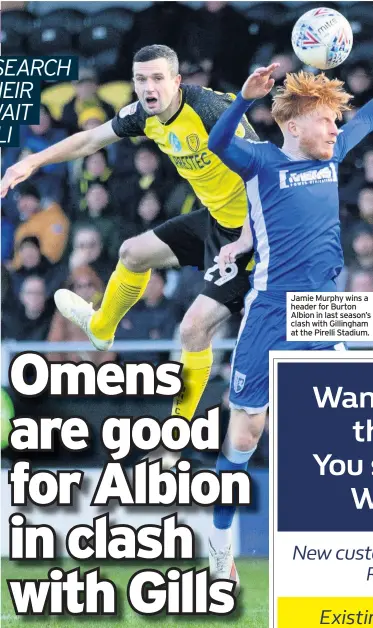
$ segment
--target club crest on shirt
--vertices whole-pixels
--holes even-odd
[[[186,137],[187,144],[191,151],[196,152],[197,152],[200,146],[200,140],[197,134],[196,133],[192,133]]]
[[[175,152],[180,152],[182,148],[181,142],[175,134],[176,133],[170,132],[168,138],[170,144]]]
[[[234,390],[236,393],[240,393],[243,389],[245,384],[246,376],[246,375],[236,370],[234,374],[234,380],[233,384],[234,386]]]

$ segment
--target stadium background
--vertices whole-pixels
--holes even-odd
[[[92,360],[97,366],[109,356],[88,351],[80,331],[65,323],[54,310],[52,295],[57,287],[67,285],[98,306],[122,241],[153,227],[167,218],[198,209],[198,202],[187,182],[180,179],[169,160],[147,139],[136,138],[123,141],[79,162],[46,167],[7,196],[2,205],[2,296],[3,386],[7,388],[7,362],[12,354],[26,347],[44,351],[51,360]],[[131,61],[134,52],[146,44],[161,43],[173,47],[179,55],[183,80],[221,91],[238,91],[245,78],[255,67],[275,61],[282,63],[276,77],[280,81],[286,72],[303,67],[291,51],[290,34],[296,18],[316,4],[300,2],[2,2],[1,31],[2,54],[77,54],[80,59],[80,77],[77,85],[44,84],[40,124],[22,129],[20,148],[2,149],[2,170],[26,154],[40,150],[78,130],[91,128],[111,118],[116,110],[132,100]],[[143,300],[133,308],[120,325],[111,359],[151,361],[155,364],[168,357],[178,359],[178,323],[201,287],[202,274],[194,268],[155,273]],[[370,135],[347,158],[340,168],[340,206],[345,266],[339,282],[340,290],[373,291],[373,143]],[[236,536],[241,555],[250,557],[241,567],[250,577],[250,595],[255,598],[252,626],[266,626],[267,587],[266,564],[255,559],[268,556],[268,435],[266,431],[252,465],[257,497],[253,508],[242,510]],[[169,403],[157,400],[100,400],[60,400],[59,416],[83,415],[91,425],[95,437],[88,456],[75,456],[58,450],[52,455],[30,456],[36,466],[62,466],[95,469],[107,460],[98,440],[99,425],[105,416],[153,415],[161,419],[169,415]],[[371,28],[373,24],[373,2],[327,2],[351,20],[355,41],[352,53],[343,66],[327,74],[341,77],[354,95],[354,109],[346,118],[373,96]],[[199,410],[222,401],[224,426],[228,419],[227,398],[230,350],[241,319],[237,315],[221,330],[212,377]],[[270,98],[261,100],[248,114],[261,139],[281,142],[280,134],[270,115]],[[18,415],[56,416],[55,404],[45,396],[26,402],[10,392]],[[15,457],[7,448],[3,453],[3,487],[6,492],[6,471]],[[61,345],[24,344],[31,341],[74,342],[68,354]],[[214,465],[214,456],[198,456],[189,451],[197,465]],[[6,554],[7,539],[3,524],[2,555]],[[140,456],[134,451],[126,461],[129,466]],[[10,606],[3,619],[12,625]],[[205,521],[202,516],[196,523],[204,531]],[[237,622],[249,617],[245,608]],[[134,341],[128,350],[127,341]]]

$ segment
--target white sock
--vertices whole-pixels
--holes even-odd
[[[231,528],[222,529],[216,528],[213,524],[210,535],[210,540],[212,545],[215,550],[220,550],[230,545],[232,540],[231,537]]]

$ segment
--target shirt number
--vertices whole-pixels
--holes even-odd
[[[217,270],[219,274],[219,266],[218,264],[219,256],[217,256],[213,259],[216,263],[211,267],[206,270],[204,277],[206,281],[214,282],[215,285],[219,286],[223,285],[234,278],[238,273],[238,268],[236,263],[234,262],[227,264],[224,276],[220,276],[214,281],[214,275]]]

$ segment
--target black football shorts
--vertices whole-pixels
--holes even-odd
[[[218,258],[220,250],[223,246],[238,239],[241,233],[241,228],[226,228],[220,225],[211,215],[207,209],[203,208],[185,215],[181,215],[167,221],[154,229],[154,234],[170,247],[179,262],[180,266],[195,266],[205,271],[204,280],[205,284],[202,293],[227,307],[233,313],[241,310],[244,304],[244,298],[249,290],[249,273],[247,269],[253,257],[252,251],[242,256],[235,262],[227,266],[227,273],[224,277],[220,276],[218,265]]]

